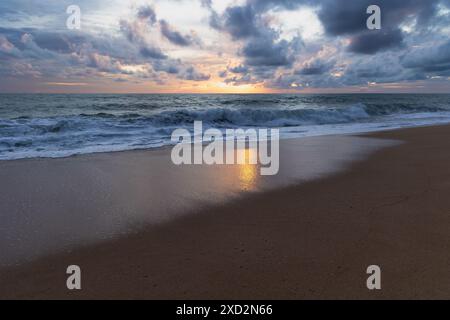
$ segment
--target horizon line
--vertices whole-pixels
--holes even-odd
[[[446,95],[450,95],[450,92],[301,92],[303,93],[297,92],[249,92],[248,93],[242,92],[213,92],[209,93],[201,92],[151,92],[147,93],[139,92],[120,92],[116,93],[112,92],[0,92],[1,95],[14,94],[18,95],[21,94],[27,94],[31,95],[38,94],[65,95],[351,95],[364,95],[362,94],[369,95],[373,94],[382,95],[397,94],[420,95],[424,95],[431,94],[435,95],[439,94]]]

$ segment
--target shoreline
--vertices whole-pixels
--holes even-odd
[[[365,130],[350,130],[351,124],[344,124],[349,127],[341,127],[343,133],[331,131],[323,133],[317,133],[310,135],[302,135],[295,131],[288,131],[292,129],[300,129],[305,126],[297,126],[277,128],[270,128],[272,129],[280,129],[280,141],[287,140],[323,137],[356,136],[367,136],[373,133],[389,132],[393,131],[418,128],[441,126],[450,125],[450,121],[446,120],[445,121],[431,122],[425,122],[422,124],[417,124],[411,125],[386,127],[384,128],[375,126]],[[32,160],[30,161],[61,159],[68,159],[80,157],[86,157],[107,154],[121,154],[119,153],[162,151],[171,149],[176,144],[164,144],[160,146],[150,147],[127,148],[114,150],[107,150],[75,153],[71,154],[56,156],[27,156],[18,158],[0,159],[0,164],[3,162],[11,162]],[[360,125],[365,123],[355,123],[352,125]],[[376,124],[376,123],[367,123],[368,126]],[[258,126],[253,129],[258,130]],[[206,141],[203,145],[207,145]],[[327,125],[321,125],[324,127]]]
[[[230,202],[198,209],[189,214],[119,239],[75,249],[70,253],[51,255],[21,266],[0,269],[0,298],[69,298],[228,299],[267,299],[422,298],[450,298],[450,285],[445,276],[450,256],[446,247],[450,237],[447,231],[450,224],[450,219],[445,214],[450,206],[449,200],[442,196],[446,194],[446,184],[450,183],[450,170],[446,164],[450,144],[441,139],[450,133],[450,126],[432,126],[379,132],[363,136],[379,139],[400,140],[406,142],[392,147],[379,149],[366,160],[353,162],[348,170],[296,185],[250,194]],[[65,288],[65,266],[78,263],[83,269],[83,291],[69,293]],[[383,291],[370,293],[365,287],[365,267],[375,263],[381,264],[383,272]]]

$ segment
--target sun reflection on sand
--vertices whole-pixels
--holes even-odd
[[[257,185],[258,179],[258,165],[249,163],[250,156],[255,156],[256,150],[252,149],[248,149],[244,150],[240,150],[239,152],[245,152],[245,164],[238,164],[239,176],[238,174],[239,180],[239,186],[242,191],[250,191],[255,190]]]

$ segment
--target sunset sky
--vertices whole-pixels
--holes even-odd
[[[46,0],[42,1],[20,0],[1,0],[0,5],[0,92],[152,93],[157,92],[207,93],[334,92],[450,92],[450,0],[241,0],[155,0],[151,1],[87,0]],[[368,30],[366,26],[367,6],[377,4],[382,9],[382,30]],[[66,27],[67,14],[66,10],[69,5],[78,5],[81,9],[81,30],[71,30]]]

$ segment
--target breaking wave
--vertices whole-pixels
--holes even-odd
[[[403,96],[393,98],[389,96],[366,98],[364,102],[354,101],[356,97],[336,96],[299,97],[274,95],[261,97],[233,96],[224,96],[190,97],[178,96],[170,98],[166,97],[147,102],[135,97],[120,97],[123,101],[117,103],[110,101],[117,97],[105,98],[105,104],[98,104],[99,97],[82,97],[74,98],[73,105],[63,106],[51,106],[51,95],[46,109],[32,108],[21,110],[23,103],[17,106],[15,113],[2,106],[0,97],[0,159],[13,159],[29,157],[58,157],[81,153],[85,153],[157,147],[169,144],[172,131],[177,128],[192,130],[193,121],[202,121],[205,127],[227,128],[248,127],[263,127],[280,128],[286,132],[300,132],[304,135],[311,135],[371,130],[371,128],[391,128],[435,123],[450,122],[450,96],[414,97]],[[128,105],[126,99],[134,99]]]

